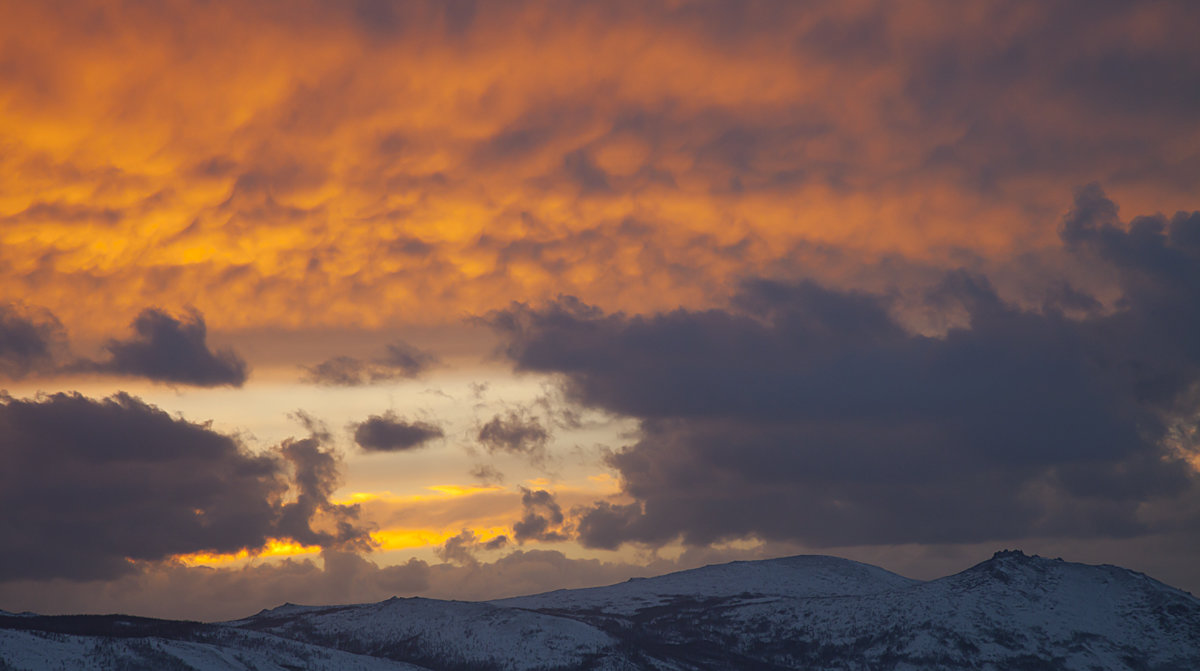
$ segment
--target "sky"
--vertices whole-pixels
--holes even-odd
[[[0,1],[0,503],[0,609],[48,613],[111,612],[217,621],[285,603],[335,604],[408,596],[481,599],[600,584],[725,561],[814,553],[848,557],[926,580],[964,569],[1006,547],[1088,563],[1116,563],[1200,594],[1200,45],[1200,9],[1192,2],[472,1]]]

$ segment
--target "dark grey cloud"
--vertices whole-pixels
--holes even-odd
[[[549,433],[537,417],[521,411],[509,411],[504,414],[498,414],[482,426],[476,438],[489,452],[502,452],[527,455],[535,457],[543,453],[550,437]]]
[[[369,550],[372,546],[369,530],[358,522],[358,505],[333,504],[329,498],[340,483],[340,465],[338,457],[332,450],[324,449],[323,442],[328,439],[327,435],[315,434],[303,439],[287,439],[279,446],[279,453],[291,466],[295,492],[295,499],[281,506],[276,526],[278,534],[304,544],[348,550]],[[321,528],[314,528],[314,519],[324,522]]]
[[[327,386],[358,386],[399,379],[417,378],[438,363],[439,359],[433,354],[402,341],[398,341],[386,346],[384,354],[378,358],[366,360],[348,356],[337,356],[311,367],[306,367],[306,381]]]
[[[569,530],[564,528],[565,517],[561,508],[551,493],[545,490],[532,490],[522,487],[522,501],[524,512],[522,519],[513,524],[514,539],[520,544],[530,540],[543,541],[566,541],[570,536]]]
[[[366,420],[354,425],[354,440],[363,450],[375,452],[392,452],[413,450],[422,447],[431,441],[444,436],[444,432],[439,426],[423,421],[408,421],[390,412],[383,415],[372,415]]]
[[[126,559],[159,559],[172,554],[200,551],[229,552],[261,545],[272,531],[276,512],[270,501],[287,490],[276,459],[248,454],[234,440],[200,425],[181,420],[124,393],[105,400],[92,400],[76,394],[58,394],[34,400],[6,398],[0,408],[0,481],[0,521],[6,549],[0,556],[0,579],[65,577],[78,579],[113,576],[129,569]]]
[[[337,479],[336,459],[320,445],[320,437],[286,441],[278,448],[262,454],[251,454],[233,438],[169,414],[125,393],[101,401],[74,394],[61,393],[32,399],[0,398],[0,529],[6,549],[0,555],[0,580],[59,578],[76,580],[110,578],[135,569],[129,560],[153,561],[193,552],[225,553],[261,547],[268,538],[287,538],[331,548],[361,547],[365,532],[354,523],[355,508],[331,505],[327,499]]]
[[[957,305],[969,320],[936,339],[908,332],[892,316],[887,296],[826,288],[811,282],[748,281],[728,307],[639,316],[606,313],[567,297],[539,309],[519,305],[491,316],[517,369],[562,375],[571,399],[642,420],[636,441],[608,457],[634,504],[601,504],[574,511],[580,538],[587,545],[612,548],[626,541],[664,543],[680,537],[692,545],[749,535],[818,545],[921,542],[969,542],[1046,535],[1124,537],[1186,527],[1200,493],[1195,473],[1176,450],[1198,450],[1185,436],[1195,435],[1200,367],[1200,217],[1196,213],[1136,218],[1126,226],[1098,186],[1081,189],[1061,228],[1067,252],[1116,273],[1124,297],[1106,310],[1096,310],[1098,300],[1073,287],[1069,301],[1090,308],[1067,315],[1053,303],[1035,311],[1004,302],[986,277],[963,271],[950,272],[927,294],[930,303]],[[1177,515],[1146,516],[1143,510],[1176,503]]]
[[[447,540],[437,551],[439,558],[446,562],[454,562],[465,565],[477,562],[471,548],[477,541],[476,533],[465,528],[463,531]]]
[[[643,517],[641,503],[615,504],[603,501],[599,501],[591,506],[575,511],[580,517],[577,530],[580,540],[589,547],[614,550],[627,541],[638,540],[651,543],[662,539],[671,532],[665,534],[641,529]]]
[[[0,305],[0,375],[15,379],[33,373],[88,372],[141,377],[160,382],[208,387],[224,385],[241,386],[247,378],[248,368],[244,360],[230,349],[212,350],[207,344],[207,331],[203,316],[191,309],[184,318],[177,318],[159,309],[149,308],[142,311],[131,325],[136,335],[126,340],[111,339],[103,346],[110,357],[104,361],[81,359],[70,360],[67,356],[69,346],[65,330],[55,316],[46,310],[21,306]]]
[[[19,379],[33,372],[53,368],[56,350],[65,345],[65,334],[59,321],[49,312],[10,304],[0,304],[0,376],[12,379]]]
[[[452,562],[467,566],[479,565],[475,555],[479,551],[492,551],[501,549],[508,544],[508,537],[504,535],[496,536],[486,541],[482,541],[473,530],[465,529],[458,534],[447,540],[437,551],[437,555],[445,562]]]
[[[503,548],[508,542],[508,537],[504,535],[500,535],[488,540],[480,542],[480,547],[485,550],[497,550]]]
[[[248,370],[246,362],[231,349],[211,350],[207,343],[207,329],[202,314],[192,309],[182,318],[177,318],[164,311],[154,308],[147,308],[140,313],[132,324],[135,335],[127,340],[109,339],[104,348],[111,357],[106,361],[86,361],[75,364],[75,369],[118,375],[142,377],[159,382],[211,387],[226,385],[240,387],[247,380]]]

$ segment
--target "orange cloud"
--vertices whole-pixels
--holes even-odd
[[[99,1],[71,4],[4,2],[0,86],[0,300],[20,299],[53,310],[74,333],[110,333],[147,305],[198,307],[218,330],[447,322],[509,304],[568,292],[605,308],[640,311],[711,303],[749,272],[832,273],[829,249],[862,263],[896,256],[941,265],[951,249],[1003,256],[1048,244],[1072,186],[1100,179],[1132,210],[1185,205],[1200,145],[1184,99],[1164,85],[1142,93],[1167,96],[1145,110],[1106,98],[1113,90],[1097,66],[1106,47],[1153,64],[1189,38],[1172,5],[1141,6],[1071,18],[1063,10],[995,3],[840,3],[830,6],[687,3],[495,3],[458,15],[441,3],[177,2],[130,6]],[[1025,37],[1049,26],[1063,28],[1058,50],[1043,52]]]

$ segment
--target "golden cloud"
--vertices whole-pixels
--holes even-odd
[[[311,2],[106,3],[5,3],[0,76],[0,297],[47,307],[75,332],[112,333],[146,305],[196,306],[217,329],[442,323],[509,304],[569,293],[609,309],[640,311],[708,303],[726,294],[737,277],[760,271],[823,273],[831,248],[863,262],[896,256],[939,265],[951,249],[1000,256],[1054,243],[1054,223],[1073,186],[1103,178],[1117,200],[1136,210],[1184,204],[1200,143],[1174,97],[1148,111],[1092,99],[1110,92],[1087,56],[1106,46],[1150,55],[1188,41],[1171,5],[1092,12],[1078,31],[1051,10],[998,3],[768,4],[751,13],[736,3],[493,3],[459,14],[443,3]],[[1025,34],[1066,24],[1056,51],[1013,55]],[[1143,158],[1130,163],[1129,146],[1138,146]]]

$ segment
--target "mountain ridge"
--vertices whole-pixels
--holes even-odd
[[[719,564],[608,585],[479,602],[394,597],[377,603],[319,606],[286,603],[239,620],[206,624],[123,616],[48,616],[0,614],[0,669],[52,668],[53,660],[79,662],[76,668],[283,669],[703,669],[708,668],[805,669],[1125,669],[1170,671],[1200,668],[1200,600],[1188,593],[1119,566],[1081,564],[1005,550],[958,573],[927,581],[913,580],[871,565],[835,557],[808,555]],[[88,664],[97,651],[116,665]]]

